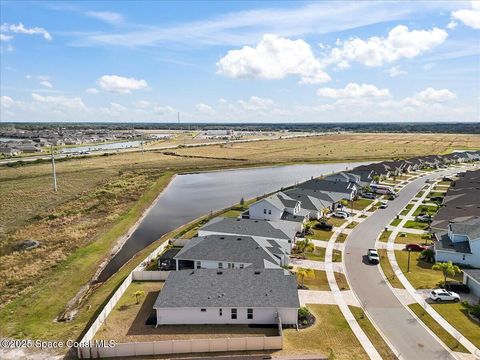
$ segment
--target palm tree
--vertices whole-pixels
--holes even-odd
[[[136,299],[136,304],[139,304],[140,302],[140,298],[145,295],[145,292],[142,290],[138,290],[136,291],[131,295],[134,296]]]
[[[453,278],[456,274],[461,272],[460,268],[458,266],[453,264],[452,261],[444,262],[434,264],[432,267],[433,270],[441,270],[444,276],[444,283],[446,283],[447,279],[447,277]]]
[[[303,239],[305,240],[298,241],[296,244],[296,250],[303,255],[305,255],[306,252],[313,252],[315,249],[315,247],[313,243],[312,243],[310,239]]]
[[[315,275],[314,270],[310,268],[304,268],[300,267],[297,271],[297,276],[301,278],[301,285],[302,289],[304,286],[304,282],[305,278],[314,277]]]

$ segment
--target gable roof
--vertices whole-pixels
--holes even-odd
[[[247,268],[242,270],[230,269],[205,269],[172,271],[169,275],[154,305],[154,309],[169,308],[236,307],[275,307],[296,308],[300,306],[299,302],[296,277],[283,269],[260,269]]]
[[[293,199],[284,193],[283,192],[279,192],[258,201],[250,205],[250,207],[254,206],[263,202],[267,202],[271,204],[273,206],[281,210],[283,210],[286,208],[294,208],[297,206],[298,202],[297,200]]]
[[[286,191],[287,194],[292,197],[300,200],[302,204],[302,208],[313,210],[319,210],[330,207],[335,201],[330,195],[330,193],[319,190],[315,190],[295,187],[295,188]]]
[[[219,235],[210,235],[203,237],[197,237],[190,240],[186,244],[177,254],[174,258],[184,260],[205,260],[227,262],[237,262],[250,264],[256,268],[265,268],[265,260],[269,262],[280,266],[280,259],[267,249],[273,245],[264,240],[247,236]],[[279,250],[275,252],[279,255],[283,255],[287,254],[286,249],[277,244]]]
[[[209,231],[221,234],[237,234],[251,236],[256,236],[268,238],[288,240],[293,240],[296,233],[295,226],[286,221],[272,221],[236,218],[216,217],[200,228],[200,230]]]
[[[451,231],[455,234],[466,235],[471,241],[473,240],[480,239],[480,218],[476,217],[465,221],[452,223],[450,225]]]

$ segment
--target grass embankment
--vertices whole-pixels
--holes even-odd
[[[438,323],[435,319],[424,310],[420,304],[416,303],[408,306],[424,324],[446,345],[452,350],[458,352],[468,353],[468,350],[462,345],[440,325]],[[455,316],[459,316],[456,313]]]
[[[396,356],[373,325],[365,314],[361,307],[349,306],[352,313],[360,326],[374,346],[382,358],[383,359],[395,360],[398,358]]]
[[[410,252],[410,272],[407,272],[408,266],[408,251],[395,251],[395,254],[398,265],[411,284],[417,289],[429,289],[437,287],[440,282],[443,282],[444,278],[441,271],[432,270],[432,264],[428,262],[421,260],[419,252]],[[462,281],[462,275],[456,275],[455,280]]]
[[[284,340],[283,349],[275,354],[280,356],[297,355],[316,355],[325,358],[329,357],[332,358],[349,360],[368,359],[368,357],[346,321],[337,305],[319,305],[308,304],[307,306],[316,318],[315,324],[308,328],[299,330],[289,329],[284,329]]]

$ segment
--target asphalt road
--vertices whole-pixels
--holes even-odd
[[[446,170],[441,173],[436,173],[427,175],[410,183],[399,192],[399,197],[389,203],[388,209],[380,209],[363,222],[356,226],[348,237],[345,249],[345,267],[352,290],[354,291],[377,326],[400,354],[402,359],[423,360],[454,359],[449,353],[403,306],[386,283],[379,270],[379,265],[370,265],[364,259],[367,249],[375,247],[375,241],[378,236],[391,221],[408,203],[425,184],[426,179],[432,179],[447,173],[458,172],[459,168]]]

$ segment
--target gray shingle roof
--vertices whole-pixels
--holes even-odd
[[[216,269],[186,270],[176,271],[170,273],[155,303],[153,308],[228,307],[276,307],[299,308],[299,302],[296,277],[283,269],[252,269],[248,268],[243,270],[229,269],[220,270]]]
[[[468,236],[469,240],[474,240],[480,238],[480,218],[474,218],[461,222],[451,223],[450,226],[454,234],[459,234]]]
[[[437,240],[434,243],[434,250],[454,252],[469,254],[471,253],[470,245],[468,241],[456,242],[452,242],[445,231],[444,233],[436,233],[435,236]]]
[[[287,195],[300,201],[301,201],[301,207],[310,211],[320,211],[326,208],[330,208],[334,201],[325,193],[319,191],[306,189],[294,188],[285,192]]]
[[[253,236],[266,237],[276,239],[293,240],[295,236],[296,232],[294,225],[289,222],[283,221],[272,221],[248,219],[236,218],[229,218],[219,217],[213,219],[202,227],[200,230],[215,232],[221,234],[237,234],[249,236]]]
[[[266,248],[272,244],[260,240],[258,241],[252,237],[244,236],[218,235],[210,235],[205,237],[197,237],[190,240],[175,257],[175,259],[184,260],[205,260],[227,262],[236,262],[250,264],[256,268],[264,268],[264,259],[272,263],[280,264],[280,260],[269,251]],[[284,255],[286,251],[280,250]]]
[[[480,269],[463,269],[463,272],[467,274],[470,277],[474,279],[478,282],[480,283]]]

